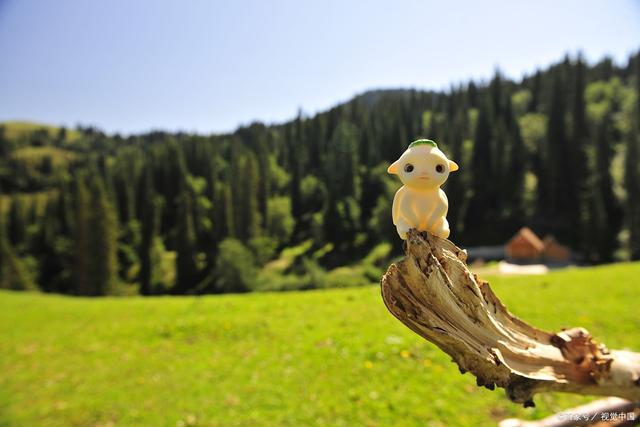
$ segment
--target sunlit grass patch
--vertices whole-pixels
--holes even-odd
[[[11,153],[11,157],[15,160],[23,162],[31,167],[41,165],[48,158],[52,167],[59,167],[64,166],[75,158],[75,153],[68,150],[50,146],[29,146],[27,147],[19,148]]]

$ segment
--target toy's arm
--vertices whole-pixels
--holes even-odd
[[[392,209],[392,214],[393,222],[396,227],[397,231],[399,235],[402,239],[406,239],[407,232],[409,227],[405,220],[400,213],[402,200],[405,195],[404,189],[402,186],[396,193],[394,197]]]
[[[395,194],[393,201],[392,210],[392,214],[393,224],[396,225],[399,217],[399,213],[402,195],[403,195],[402,188],[400,188]]]
[[[448,209],[448,200],[446,195],[443,190],[439,190],[438,196],[436,200],[435,206],[430,214],[427,222],[428,226],[432,227],[436,226],[439,221],[447,215]]]
[[[446,216],[448,212],[448,199],[445,192],[441,189],[439,191],[440,200],[441,202],[439,206],[439,211],[442,211],[442,216],[446,217]]]

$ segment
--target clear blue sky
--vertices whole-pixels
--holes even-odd
[[[274,1],[44,0],[0,0],[0,120],[25,119],[72,126],[78,123],[95,125],[110,132],[129,133],[156,129],[216,132],[235,129],[239,124],[253,121],[278,122],[292,118],[299,107],[311,115],[368,89],[398,87],[440,89],[473,78],[489,78],[496,67],[515,78],[560,59],[567,52],[583,51],[590,62],[610,53],[619,63],[640,46],[640,2],[636,1],[408,1]]]

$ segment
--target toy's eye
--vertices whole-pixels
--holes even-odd
[[[412,164],[408,163],[404,166],[404,171],[408,173],[412,172],[414,170],[414,166]]]
[[[437,164],[435,168],[438,173],[443,173],[445,169],[444,167],[445,166],[441,164]]]

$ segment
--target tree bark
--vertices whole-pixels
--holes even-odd
[[[381,280],[382,297],[389,311],[409,328],[450,355],[462,373],[469,371],[476,377],[478,386],[484,386],[492,390],[496,386],[504,388],[509,400],[532,407],[535,393],[556,391],[592,395],[615,396],[635,401],[640,400],[640,354],[622,350],[608,350],[604,345],[596,343],[584,328],[575,328],[552,333],[535,328],[511,314],[492,291],[489,284],[470,272],[466,264],[466,253],[448,240],[411,229],[408,234],[405,246],[406,258],[396,264],[392,264]]]

